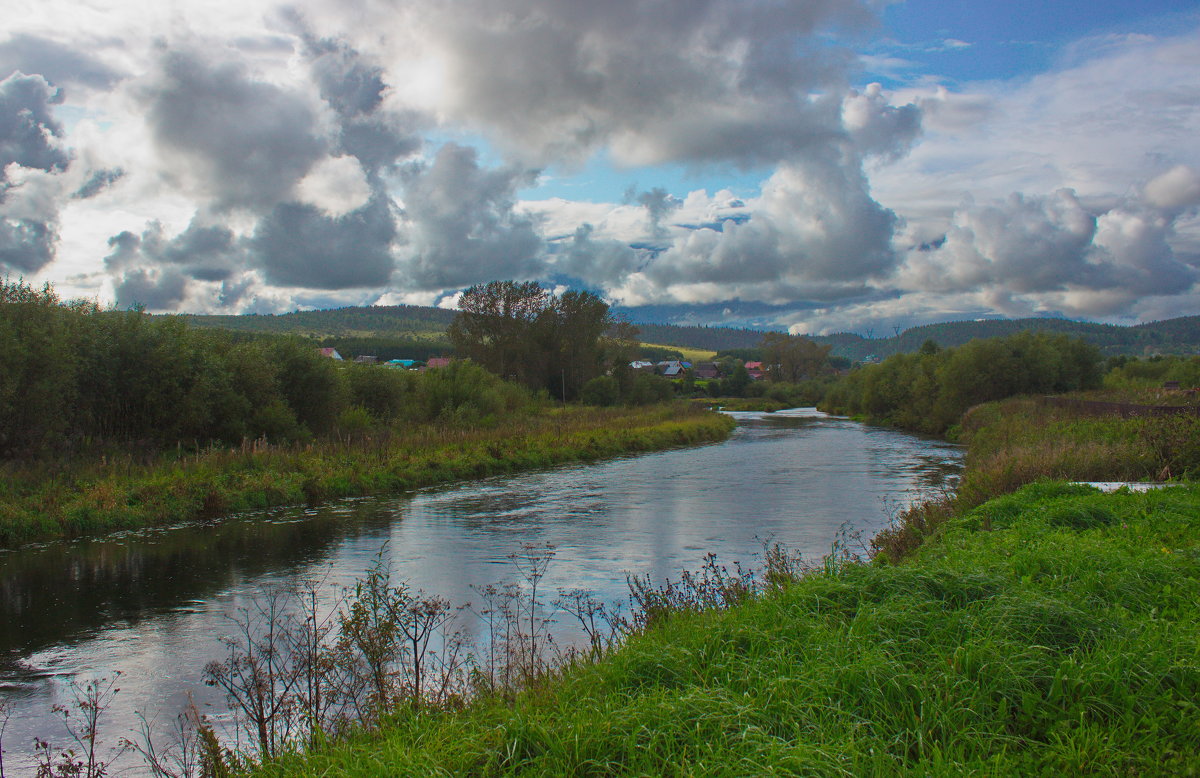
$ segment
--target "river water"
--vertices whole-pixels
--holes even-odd
[[[526,544],[551,545],[555,553],[541,590],[587,588],[609,603],[626,598],[626,573],[649,574],[657,583],[699,566],[708,552],[725,563],[755,564],[765,542],[779,542],[815,562],[828,552],[844,524],[868,537],[883,526],[898,506],[952,481],[961,466],[961,449],[942,442],[828,416],[809,408],[768,414],[735,413],[739,427],[726,442],[423,490],[399,496],[343,501],[316,508],[271,510],[221,521],[0,552],[0,695],[11,716],[3,741],[8,769],[27,758],[34,735],[65,745],[66,732],[50,707],[70,700],[70,682],[121,672],[119,691],[104,721],[101,738],[109,746],[136,729],[138,712],[162,725],[183,709],[190,692],[204,711],[222,711],[221,696],[201,684],[204,663],[225,657],[220,638],[233,630],[230,617],[274,585],[318,577],[333,594],[363,575],[382,550],[392,573],[412,586],[460,604],[480,599],[471,586],[518,579],[509,558]],[[139,771],[128,757],[122,761],[132,775]]]

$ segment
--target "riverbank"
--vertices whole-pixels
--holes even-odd
[[[264,776],[411,774],[883,774],[1187,774],[1200,768],[1196,749],[1200,677],[1193,650],[1200,638],[1200,486],[1190,484],[1144,493],[1106,493],[1045,478],[1095,479],[1160,477],[1164,460],[1190,473],[1187,420],[1087,418],[1026,398],[976,407],[961,425],[969,448],[965,496],[926,503],[902,515],[873,541],[874,563],[843,556],[730,608],[671,615],[596,664],[580,664],[512,700],[488,699],[457,713],[399,713],[380,730],[260,767]]]
[[[165,525],[281,505],[313,503],[344,497],[400,491],[452,481],[725,439],[733,429],[733,420],[680,402],[646,408],[550,407],[510,417],[492,426],[461,426],[428,424],[302,445],[214,448],[192,455],[158,455],[139,462],[133,455],[51,471],[43,465],[6,464],[0,482],[0,547],[148,526]]]
[[[559,679],[507,701],[490,700],[457,713],[399,712],[379,731],[262,767],[258,776],[364,775],[771,774],[1185,774],[1200,767],[1196,749],[1200,679],[1194,648],[1200,641],[1200,486],[1107,495],[1087,487],[1045,482],[983,504],[956,518],[901,565],[833,561],[785,587],[727,610],[675,615],[597,664],[572,667]]]
[[[950,519],[985,502],[1039,481],[1105,482],[1132,481],[1160,482],[1171,479],[1195,480],[1200,473],[1200,419],[1194,415],[1159,415],[1123,416],[1116,413],[1098,413],[1072,401],[1096,396],[1088,393],[1073,393],[1060,397],[1017,397],[972,407],[955,426],[957,440],[967,446],[964,474],[954,493],[924,501],[899,514],[891,525],[871,539],[871,551],[896,561],[910,554]]]

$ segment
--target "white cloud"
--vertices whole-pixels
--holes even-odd
[[[1146,198],[1153,206],[1169,210],[1175,210],[1195,205],[1200,202],[1200,172],[1185,165],[1178,165],[1148,182],[1144,189]]]
[[[341,216],[364,205],[371,195],[371,190],[358,160],[348,155],[327,158],[317,163],[297,185],[297,193],[302,201],[315,205],[331,216]]]

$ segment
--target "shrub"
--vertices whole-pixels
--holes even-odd
[[[583,387],[581,393],[581,401],[586,404],[606,407],[614,405],[620,400],[620,389],[617,380],[610,376],[601,376],[588,381]]]

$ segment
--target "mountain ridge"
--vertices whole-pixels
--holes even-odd
[[[929,339],[944,347],[958,346],[976,338],[1000,337],[1024,330],[1067,334],[1095,344],[1104,355],[1200,354],[1200,314],[1126,326],[1055,318],[995,319],[941,322],[916,326],[886,338],[867,338],[855,333],[843,332],[811,337],[815,341],[832,346],[834,354],[856,361],[916,351]],[[295,333],[314,337],[331,346],[340,341],[368,347],[372,342],[401,341],[431,351],[450,349],[445,331],[457,311],[423,306],[397,305],[389,306],[353,307],[274,314],[213,315],[173,313],[192,326],[227,329],[244,332]],[[643,342],[717,351],[757,347],[767,330],[726,327],[632,322],[641,330]]]

